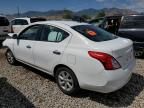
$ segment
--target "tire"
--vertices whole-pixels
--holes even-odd
[[[6,57],[9,64],[14,65],[15,65],[17,61],[16,60],[12,52],[8,49],[6,52]]]
[[[2,46],[2,41],[0,39],[0,49]]]
[[[72,70],[69,70],[71,69],[64,67],[60,67],[62,68],[58,68],[56,71],[56,75],[55,76],[57,84],[61,91],[65,94],[69,95],[73,95],[77,94],[80,88],[78,82],[78,81],[75,75]]]

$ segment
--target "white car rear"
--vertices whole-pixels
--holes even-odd
[[[132,41],[124,38],[120,38],[101,29],[85,23],[81,23],[69,21],[49,21],[45,22],[41,22],[31,25],[24,30],[16,37],[16,35],[13,36],[13,39],[7,39],[2,45],[7,46],[8,50],[6,54],[7,55],[7,59],[10,64],[15,64],[16,60],[24,63],[38,69],[51,75],[55,77],[59,87],[64,93],[69,95],[77,92],[79,88],[106,93],[115,91],[122,87],[128,82],[131,77],[133,69],[135,66],[135,59],[133,54],[133,50]]]
[[[44,18],[35,17],[33,18],[23,17],[25,18],[16,18],[11,21],[11,32],[14,33],[19,33],[20,32],[25,28],[32,23],[40,21],[46,21],[46,19]]]

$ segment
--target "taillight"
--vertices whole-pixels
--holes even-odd
[[[110,55],[105,53],[92,51],[88,51],[88,53],[90,56],[91,57],[100,61],[103,65],[106,70],[113,70],[121,68],[120,64],[119,63],[115,58]]]

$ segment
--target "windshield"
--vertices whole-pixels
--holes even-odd
[[[81,34],[91,40],[97,42],[105,41],[112,40],[117,38],[118,37],[114,35],[98,27],[91,25],[77,25],[79,26],[74,26],[72,27],[73,29]]]

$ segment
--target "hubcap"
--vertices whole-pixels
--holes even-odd
[[[13,53],[8,52],[7,55],[7,59],[9,63],[13,63],[14,62],[14,58],[12,54]]]
[[[135,57],[136,55],[138,57],[143,55],[143,51],[136,51],[135,53]]]
[[[74,86],[72,77],[71,76],[68,72],[64,71],[61,71],[58,76],[58,82],[62,89],[67,90],[65,91],[69,91],[72,90],[73,86]]]

